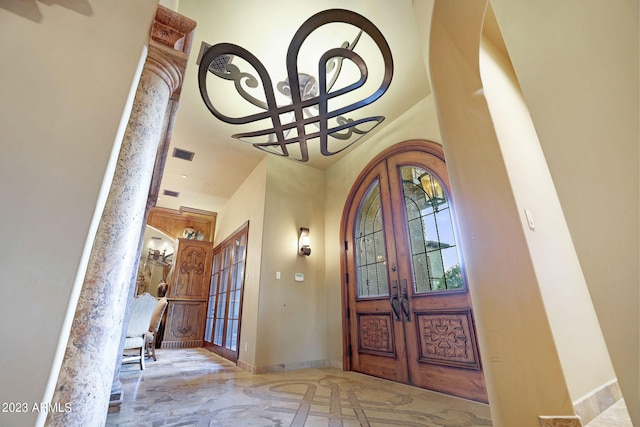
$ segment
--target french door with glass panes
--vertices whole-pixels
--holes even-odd
[[[237,362],[238,354],[240,334],[240,322],[242,310],[242,302],[248,230],[248,222],[224,241],[213,250],[213,262],[204,339],[206,348],[232,361]]]
[[[434,143],[413,142],[400,149],[391,149],[386,157],[380,157],[366,171],[352,191],[345,212],[343,227],[344,236],[346,357],[347,366],[356,371],[478,401],[487,401],[484,379],[481,367],[470,300],[456,243],[448,177],[441,149]]]

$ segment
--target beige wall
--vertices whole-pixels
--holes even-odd
[[[527,224],[526,208],[534,225],[526,228],[524,234],[544,303],[545,308],[572,401],[575,401],[614,380],[615,376],[587,287],[546,162],[529,113],[510,63],[493,44],[483,38],[480,54],[480,65],[484,92],[505,164],[522,224]]]
[[[326,359],[326,307],[324,275],[324,175],[322,171],[311,168],[301,163],[275,156],[267,156],[268,164],[265,207],[265,220],[260,288],[260,299],[256,366],[262,368],[280,364],[292,364]],[[297,246],[300,227],[310,228],[311,256],[299,256]],[[294,273],[304,273],[304,282],[295,282]],[[280,272],[281,278],[276,280],[276,272]]]
[[[0,76],[0,147],[0,192],[3,198],[3,208],[0,214],[4,244],[0,250],[0,314],[2,351],[0,355],[0,401],[38,403],[49,399],[56,380],[69,329],[68,307],[71,316],[84,275],[88,254],[115,164],[111,153],[121,142],[157,2],[152,0],[134,2],[93,0],[85,2],[1,2],[0,7]],[[0,425],[34,425],[37,413],[1,415]]]
[[[460,244],[463,254],[476,321],[479,343],[494,426],[537,426],[539,415],[570,415],[574,413],[549,323],[525,236],[525,226],[522,222],[509,178],[509,169],[501,152],[484,96],[479,67],[480,36],[485,3],[466,4],[436,0],[433,13],[430,44],[431,75],[460,233]]]
[[[268,160],[266,157],[254,170],[226,203],[223,210],[217,214],[214,247],[219,244],[245,223],[249,220],[249,227],[244,290],[243,299],[243,308],[241,324],[241,343],[239,351],[239,360],[251,365],[255,365],[258,318],[262,260],[263,254],[263,242],[267,169]],[[245,350],[245,341],[247,345]]]
[[[640,425],[640,381],[639,238],[639,104],[639,7],[637,1],[621,0],[612,2],[574,0],[564,1],[492,0],[492,4],[540,140],[596,311],[626,403],[635,425]]]
[[[545,161],[524,101],[507,62],[495,49],[485,50],[478,62],[479,38],[485,7],[479,2],[470,7],[443,1],[436,1],[433,15],[430,56],[431,74],[439,112],[443,141],[456,202],[463,251],[469,278],[494,425],[538,426],[539,415],[570,415],[574,413],[571,402],[609,382],[614,376],[584,280]],[[523,208],[531,209],[536,227],[534,232],[527,224]],[[480,82],[480,64],[483,74]]]
[[[245,222],[249,220],[249,232],[240,344],[239,360],[253,368],[263,369],[281,365],[326,360],[326,308],[324,270],[324,173],[297,162],[273,156],[267,156],[234,194],[217,217],[216,245],[227,237]],[[299,256],[297,252],[299,227],[310,228],[312,254],[308,257]],[[294,273],[304,273],[304,282],[294,280]],[[280,272],[280,279],[276,279],[276,272]]]

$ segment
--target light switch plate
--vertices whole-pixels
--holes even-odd
[[[524,208],[525,215],[528,223],[528,225],[531,230],[535,230],[535,226],[530,209]]]

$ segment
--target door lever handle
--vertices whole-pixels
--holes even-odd
[[[393,292],[391,297],[390,298],[390,304],[395,316],[397,322],[401,321],[400,314],[400,302],[398,298],[398,294],[397,281],[394,280],[392,283]]]
[[[410,309],[408,297],[407,285],[407,281],[406,279],[402,279],[402,283],[403,287],[402,292],[402,297],[400,301],[400,305],[404,314],[406,322],[411,322],[410,313]]]

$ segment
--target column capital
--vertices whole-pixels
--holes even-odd
[[[145,68],[162,78],[167,84],[174,99],[178,99],[193,38],[196,22],[159,4],[151,30],[151,39],[149,43],[149,51]]]
[[[190,50],[194,31],[197,24],[196,22],[159,4],[151,31],[151,39],[159,43],[176,50],[184,52],[188,54]]]
[[[149,71],[157,75],[166,83],[173,98],[178,98],[187,64],[187,54],[180,51],[175,50],[152,40],[149,43],[149,49],[148,54],[143,71]]]

